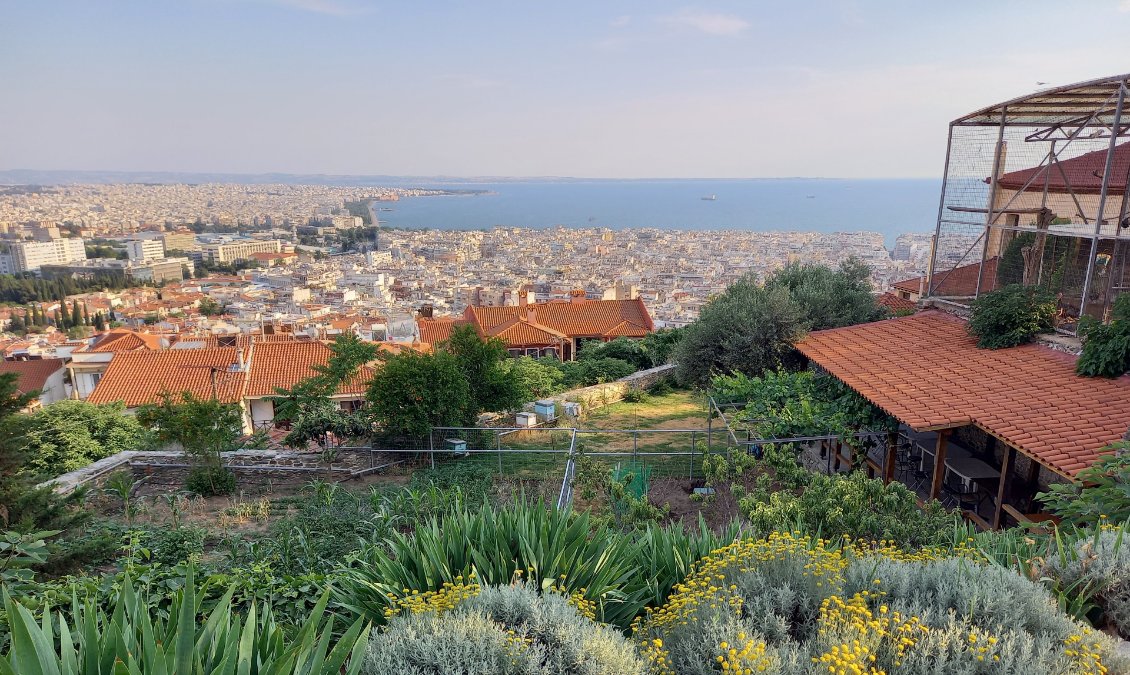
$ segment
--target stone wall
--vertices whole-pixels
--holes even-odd
[[[627,392],[634,389],[646,389],[672,375],[676,366],[672,363],[639,371],[616,381],[570,390],[546,398],[557,402],[557,413],[559,417],[563,414],[563,403],[568,402],[579,402],[582,407],[582,414],[622,400]],[[513,414],[489,413],[479,417],[479,426],[504,427],[513,426],[515,421]],[[524,411],[530,412],[534,411],[534,402],[528,402],[523,407]]]

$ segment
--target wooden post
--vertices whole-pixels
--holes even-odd
[[[937,499],[940,491],[945,471],[945,460],[948,438],[951,432],[948,428],[938,431],[934,462],[932,481],[929,495],[930,499]]]
[[[1001,470],[1001,474],[996,497],[996,504],[992,524],[992,529],[999,529],[1000,525],[1002,509],[1009,485],[1008,477],[1015,458],[1016,449],[1012,447],[1008,447],[1003,454]]]
[[[885,459],[883,480],[886,485],[894,480],[897,454],[898,435],[896,431],[890,431],[887,435],[887,449]]]

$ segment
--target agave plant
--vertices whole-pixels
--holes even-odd
[[[231,610],[234,588],[229,589],[203,621],[198,620],[204,591],[197,588],[193,567],[189,568],[183,588],[175,595],[168,620],[152,617],[147,604],[127,578],[113,601],[113,612],[108,614],[91,602],[72,597],[71,624],[62,613],[45,608],[38,623],[30,610],[4,592],[3,600],[12,633],[7,652],[0,656],[0,675],[341,675],[356,675],[360,670],[369,631],[363,619],[356,620],[333,646],[334,618],[323,621],[329,598],[328,589],[292,639],[288,639],[275,621],[270,608],[252,603],[242,617]]]

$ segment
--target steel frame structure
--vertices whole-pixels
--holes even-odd
[[[1104,319],[1116,294],[1125,287],[1114,283],[1113,269],[1125,267],[1130,250],[1126,229],[1130,187],[1130,170],[1116,166],[1116,148],[1130,137],[1130,114],[1125,110],[1130,93],[1130,73],[1040,91],[981,109],[949,123],[943,183],[925,285],[925,298],[955,299],[943,286],[954,270],[977,264],[977,275],[973,298],[980,296],[986,286],[985,267],[990,256],[990,240],[996,232],[1035,232],[1041,238],[1048,234],[1082,240],[1088,249],[1085,270],[1081,275],[1081,289],[1077,317],[1088,313],[1088,304],[1100,304],[1098,319]],[[1039,164],[1022,168],[1032,171],[1023,185],[1004,196],[999,182],[1006,169],[1007,155],[1006,131],[1034,160],[1033,144],[1047,143],[1047,150],[1039,150]],[[1064,169],[1064,158],[1079,157],[1079,147],[1092,147],[1091,156],[1100,151],[1099,142],[1106,142],[1102,173],[1079,177]],[[1054,195],[1061,207],[1072,211],[1067,219],[1079,225],[1069,230],[1050,230],[1043,220],[1035,228],[1017,224],[1022,213],[1052,222],[1049,197]],[[1096,287],[1096,263],[1100,256],[1100,242],[1113,240],[1104,270],[1110,277],[1104,290]],[[964,195],[954,183],[976,178],[988,184],[987,195],[968,188]],[[1086,189],[1088,199],[1095,196],[1094,179],[1101,179],[1090,213],[1077,184],[1082,179],[1093,184]],[[996,130],[990,163],[986,160],[990,137],[976,130]],[[943,269],[943,246],[948,246],[949,269]],[[1117,216],[1110,207],[1111,200],[1122,197]],[[979,168],[992,170],[988,177],[970,175]],[[976,205],[977,194],[981,194],[985,202]],[[1053,189],[1049,187],[1053,181],[1063,181]],[[1112,196],[1112,185],[1122,188]],[[954,264],[957,252],[967,245]],[[1036,249],[1042,253],[1043,239]],[[973,252],[980,247],[979,259]]]

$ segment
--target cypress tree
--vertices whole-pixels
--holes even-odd
[[[56,316],[56,324],[59,329],[64,330],[70,327],[71,323],[67,304],[65,302],[60,302],[60,306]]]
[[[53,317],[53,323],[56,328],[61,328],[61,318],[59,310],[55,309],[57,310],[53,310],[52,319]]]
[[[72,326],[76,326],[83,325],[84,323],[78,301],[77,299],[72,302],[71,317]]]
[[[91,322],[87,306],[84,302],[82,309],[83,323],[88,326],[91,325]]]
[[[100,312],[95,314],[93,321],[94,328],[100,332],[105,330],[105,322],[103,318],[103,314]]]

